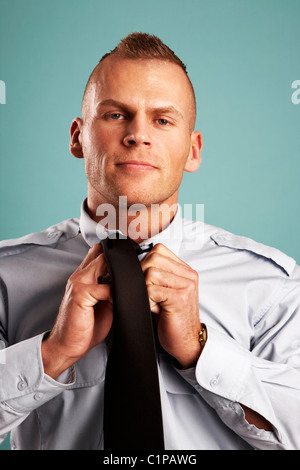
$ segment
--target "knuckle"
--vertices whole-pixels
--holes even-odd
[[[185,305],[190,302],[194,292],[194,287],[192,283],[188,283],[186,287],[184,289],[180,289],[179,296],[179,300]]]
[[[147,271],[148,271],[148,276],[152,278],[157,277],[158,270],[154,266],[150,266]]]
[[[67,285],[72,285],[75,281],[76,283],[76,279],[78,276],[76,270],[69,278],[67,282]]]
[[[164,245],[161,243],[157,243],[154,248],[154,250],[159,251],[157,252],[161,252],[164,248]]]
[[[194,290],[194,285],[191,281],[190,283],[188,283],[186,290],[186,294],[190,299],[190,297],[194,292],[195,288]]]
[[[82,284],[77,281],[70,278],[67,285],[67,293],[68,291],[69,298],[76,298],[82,291]]]
[[[194,283],[198,283],[199,279],[199,275],[198,272],[193,269],[189,266],[187,266],[187,275],[190,280]]]
[[[198,284],[199,280],[199,275],[197,271],[193,270],[192,270],[191,274],[192,278],[193,281]]]
[[[151,266],[156,265],[160,257],[159,253],[158,253],[154,251],[153,252],[151,251],[148,256],[147,259],[147,269],[149,270]]]
[[[181,289],[178,294],[178,301],[182,304],[180,305],[185,305],[189,299],[189,292],[187,288],[183,289]]]
[[[165,248],[163,244],[161,243],[157,243],[152,249],[149,254],[155,256],[159,256],[159,257],[165,252]]]
[[[144,274],[145,274],[145,277],[146,283],[150,283],[156,279],[157,279],[158,276],[157,275],[158,270],[155,267],[151,266],[147,268]]]

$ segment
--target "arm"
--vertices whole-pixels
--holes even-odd
[[[277,446],[281,428],[285,431],[286,423],[282,424],[277,418],[275,410],[279,400],[281,407],[280,412],[282,416],[283,404],[290,392],[291,384],[299,383],[299,374],[290,367],[278,365],[275,358],[265,360],[257,357],[260,353],[243,348],[233,339],[208,325],[208,340],[202,352],[198,350],[198,355],[191,355],[191,360],[185,360],[187,350],[197,351],[196,341],[200,323],[197,324],[196,317],[199,313],[195,306],[197,302],[198,284],[194,275],[194,281],[187,268],[183,268],[179,260],[164,247],[156,246],[156,255],[151,261],[149,254],[143,263],[152,310],[159,315],[158,330],[159,338],[164,349],[175,358],[187,370],[180,373],[191,382],[203,397],[217,412],[222,420],[232,429],[255,447],[265,446],[264,440],[270,440],[271,444]],[[295,316],[291,310],[289,314],[298,325],[290,323],[287,319],[287,324],[299,331],[299,314]],[[291,405],[295,407],[299,406],[299,384]],[[296,298],[286,301],[292,306],[299,301],[299,292],[294,294]],[[180,291],[180,285],[186,289],[187,282],[189,282],[188,294],[185,298]],[[290,419],[291,424],[287,424],[288,428],[293,426],[296,409],[286,419]],[[270,391],[269,382],[273,380],[272,375],[276,377],[276,386]],[[281,335],[285,347],[289,333],[286,328],[286,333]],[[261,436],[253,438],[253,428]],[[191,331],[186,331],[186,324],[191,325]],[[264,371],[271,376],[264,377]],[[189,380],[194,374],[195,380]],[[293,431],[287,433],[297,435]],[[195,319],[191,322],[190,315]],[[261,337],[266,337],[262,331]],[[266,338],[266,348],[269,346]],[[295,290],[291,285],[291,292]],[[294,382],[298,376],[298,382]]]
[[[69,280],[55,325],[49,335],[42,334],[8,347],[1,352],[0,361],[0,435],[3,436],[12,429],[20,424],[31,412],[63,391],[75,381],[75,374],[72,365],[85,355],[91,348],[105,337],[111,326],[112,316],[111,304],[109,303],[110,289],[108,285],[98,286],[98,276],[106,272],[106,268],[101,251],[100,245],[95,245]],[[5,336],[5,324],[8,317],[6,291],[4,283],[0,284],[0,332],[1,344],[6,345]],[[93,306],[103,299],[94,311]]]
[[[214,328],[210,326],[207,343],[195,369],[189,369],[181,374],[192,384],[207,403],[215,409],[221,420],[254,447],[261,449],[299,449],[299,443],[300,429],[297,417],[300,404],[300,388],[299,371],[291,365],[292,358],[287,359],[286,363],[278,363],[268,355],[268,359],[257,357],[255,351],[251,352],[240,345],[237,341]],[[257,416],[263,416],[267,422],[272,423],[273,433],[265,426],[261,427],[259,422],[252,422],[244,409],[249,409],[255,411]],[[272,350],[272,346],[267,335],[265,335],[266,344]],[[288,338],[292,338],[291,332],[287,327],[285,332]],[[271,341],[276,344],[277,337]],[[291,320],[291,329],[293,329],[293,320]]]
[[[63,378],[62,377],[55,381],[45,375],[44,373],[41,355],[41,344],[44,334],[42,334],[18,343],[3,350],[2,359],[0,365],[0,435],[4,438],[7,433],[24,421],[31,412],[66,389],[74,379],[72,371]]]
[[[98,277],[106,275],[107,269],[101,245],[96,243],[89,251],[86,257],[78,268],[71,276],[67,284],[66,289],[55,324],[49,335],[42,344],[42,355],[45,372],[54,379],[84,356],[95,346],[103,341],[111,329],[112,321],[112,305],[111,290],[108,284],[98,284]]]
[[[270,422],[265,419],[265,418],[258,413],[249,408],[244,405],[241,405],[242,408],[244,412],[246,421],[250,424],[252,424],[258,428],[258,429],[262,429],[268,431],[273,431],[273,427]]]

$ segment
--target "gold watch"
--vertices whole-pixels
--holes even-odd
[[[200,344],[201,348],[202,351],[204,347],[207,340],[207,330],[205,324],[202,323],[201,326],[202,326],[201,330],[199,334],[198,340]]]

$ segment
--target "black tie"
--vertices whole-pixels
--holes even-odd
[[[108,450],[164,450],[164,444],[158,373],[152,317],[144,275],[137,255],[143,252],[139,245],[128,238],[119,238],[113,239],[107,238],[101,242],[112,280],[113,312],[113,340],[108,359],[105,382],[104,415],[104,448]]]

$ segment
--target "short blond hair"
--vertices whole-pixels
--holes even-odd
[[[100,60],[99,63],[111,56],[130,59],[155,59],[173,62],[181,67],[187,75],[187,70],[185,65],[173,51],[156,36],[145,33],[139,33],[135,32],[130,34],[121,40],[117,46],[110,52],[105,54]]]
[[[191,89],[193,105],[192,121],[194,126],[196,118],[196,101],[194,89],[190,79],[188,75],[186,66],[176,54],[165,44],[157,36],[139,32],[133,32],[122,39],[114,49],[108,53],[104,54],[97,65],[92,72],[85,87],[84,97],[89,85],[93,81],[95,71],[104,60],[110,57],[114,57],[122,59],[141,60],[154,60],[152,59],[167,61],[176,64],[184,71]]]

